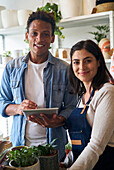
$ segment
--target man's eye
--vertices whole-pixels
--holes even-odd
[[[45,38],[46,37],[47,37],[51,36],[47,33],[44,33]]]
[[[37,36],[37,32],[33,32],[32,35],[33,36]]]

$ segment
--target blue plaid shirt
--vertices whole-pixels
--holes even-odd
[[[59,107],[59,115],[66,117],[64,118],[68,118],[71,112],[75,106],[76,105],[77,97],[70,94],[69,93],[71,87],[70,86],[68,79],[68,72],[69,64],[52,56],[50,52],[49,51],[48,62],[47,66],[44,69],[43,77],[44,89],[45,107],[49,108],[54,107]],[[8,117],[5,112],[5,109],[7,105],[12,104],[20,104],[25,98],[25,92],[24,88],[25,84],[24,82],[25,78],[24,79],[25,73],[25,69],[27,69],[27,66],[30,55],[30,53],[28,53],[28,55],[17,58],[9,62],[6,66],[2,77],[0,91],[0,112],[3,117]],[[25,145],[25,134],[26,120],[24,116],[22,115],[17,115],[13,116],[13,122],[11,132],[10,139],[13,145],[14,146]],[[53,139],[57,138],[57,139],[54,144],[56,144],[59,151],[59,157],[61,160],[64,156],[65,152],[65,145],[67,141],[66,133],[65,129],[61,126],[60,127],[47,129],[47,137],[49,144]]]

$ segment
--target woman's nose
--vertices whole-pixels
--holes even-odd
[[[84,62],[80,62],[80,69],[84,69],[85,66]]]

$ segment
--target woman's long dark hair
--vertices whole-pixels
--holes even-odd
[[[85,87],[82,81],[79,80],[75,75],[73,71],[72,64],[72,57],[75,51],[84,49],[91,53],[92,54],[93,54],[96,59],[96,60],[100,62],[100,66],[98,68],[97,74],[95,76],[92,81],[91,87],[93,87],[95,89],[100,89],[104,83],[109,82],[111,78],[112,80],[113,78],[107,68],[105,62],[103,55],[99,47],[96,43],[91,40],[87,40],[85,41],[81,41],[75,44],[71,49],[70,55],[71,59],[71,62],[69,70],[69,78],[72,88],[72,93],[76,94],[78,93],[80,95],[86,91]]]

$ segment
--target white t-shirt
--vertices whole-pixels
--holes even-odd
[[[44,100],[44,94],[43,77],[43,71],[47,64],[47,61],[41,64],[36,64],[32,62],[29,59],[28,65],[28,69],[26,69],[25,74],[25,95],[26,99],[28,99],[36,103],[40,108],[45,107]],[[46,142],[46,128],[44,128],[38,124],[30,121],[27,121],[26,128],[25,139],[27,147],[28,146],[32,146],[32,145],[36,146],[40,144],[45,144]]]

